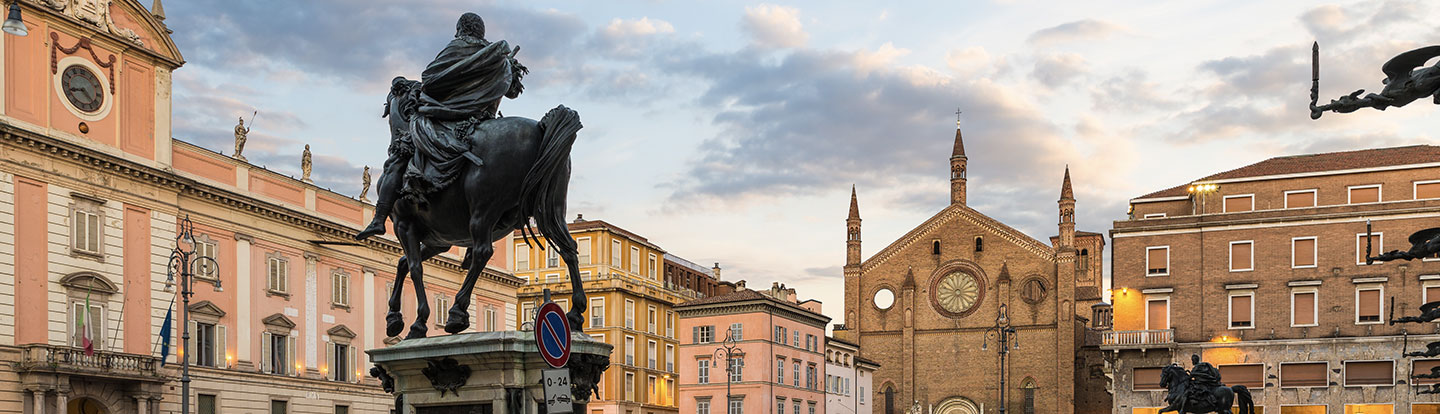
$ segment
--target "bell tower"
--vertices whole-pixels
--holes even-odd
[[[956,128],[952,153],[950,159],[951,205],[955,204],[964,205],[966,202],[967,180],[966,176],[967,172],[967,158],[965,154],[960,126],[959,115],[960,111],[957,110],[957,115]]]
[[[1075,209],[1075,201],[1073,193],[1070,175],[1067,165],[1065,170],[1060,197],[1058,201],[1059,213],[1059,239],[1057,247],[1066,248],[1070,248],[1075,246],[1075,223],[1074,219]]]

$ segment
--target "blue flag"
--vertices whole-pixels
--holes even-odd
[[[172,321],[174,298],[172,297],[170,304],[167,308],[167,312],[159,334],[161,338],[160,359],[161,366],[165,365],[170,349]]]

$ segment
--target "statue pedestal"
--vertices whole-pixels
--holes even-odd
[[[549,368],[538,352],[532,331],[503,331],[460,334],[408,340],[386,348],[368,350],[371,360],[392,378],[395,393],[399,396],[396,411],[401,414],[463,414],[480,413],[511,414],[538,414],[546,412],[543,406],[542,370]],[[591,388],[608,366],[613,345],[593,340],[584,334],[574,333],[572,337],[571,356],[568,365],[573,385],[574,413],[586,413]]]

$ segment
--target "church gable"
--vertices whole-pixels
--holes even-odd
[[[862,272],[874,269],[898,255],[912,249],[929,250],[933,249],[933,242],[939,235],[946,233],[942,229],[956,225],[964,226],[976,230],[964,233],[971,236],[981,236],[981,243],[1005,243],[1012,244],[1042,259],[1054,260],[1054,251],[1050,246],[1015,229],[966,206],[955,204],[944,209],[874,255],[862,264]],[[948,237],[941,236],[943,249],[955,249],[953,234]],[[969,244],[973,250],[974,240],[968,240]]]
[[[154,2],[155,12],[149,9],[136,0],[45,0],[34,6],[46,11],[63,16],[67,21],[78,24],[83,28],[96,31],[98,35],[111,38],[125,44],[135,46],[161,59],[170,61],[171,66],[178,66],[183,62],[183,58],[169,35],[170,32],[163,22],[164,17],[163,6],[159,0]],[[85,33],[82,37],[93,37]]]

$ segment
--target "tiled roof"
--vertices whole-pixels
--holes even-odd
[[[811,311],[794,303],[778,299],[755,290],[747,289],[721,295],[700,298],[685,302],[674,307],[677,310],[685,308],[703,305],[736,302],[740,302],[752,300],[766,300],[777,306],[786,307],[799,312],[803,312],[823,318],[828,321],[829,317],[822,314]]]
[[[1277,157],[1271,158],[1257,163],[1205,177],[1194,181],[1209,181],[1277,175],[1309,173],[1329,171],[1383,167],[1440,162],[1440,146],[1428,145],[1409,146]],[[1187,195],[1188,183],[1145,195],[1137,198],[1157,198]]]

